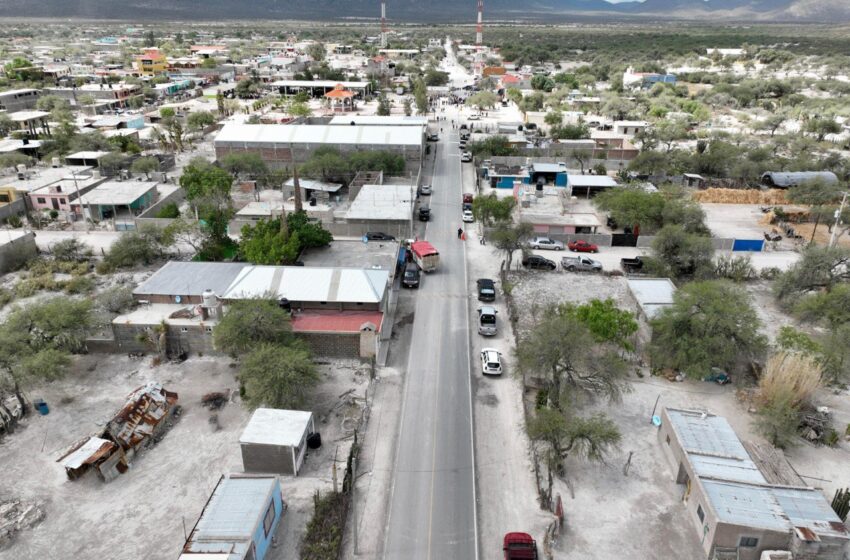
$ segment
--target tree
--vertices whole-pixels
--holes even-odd
[[[153,225],[147,225],[135,230],[125,232],[115,241],[105,255],[103,260],[98,266],[98,271],[104,273],[120,268],[129,268],[141,264],[148,265],[163,257],[165,248],[168,244],[162,230]]]
[[[187,118],[187,125],[190,131],[200,131],[216,123],[217,122],[215,117],[210,111],[197,111],[189,114]]]
[[[760,403],[756,425],[757,429],[776,447],[787,448],[795,443],[801,415],[801,409],[809,405],[813,394],[821,387],[822,381],[820,365],[810,356],[798,353],[779,352],[768,359],[765,369],[759,380],[759,390],[758,399]]]
[[[265,343],[259,345],[244,357],[239,376],[244,392],[244,402],[250,407],[254,408],[262,406],[281,409],[299,409],[303,407],[309,390],[319,382],[320,378],[308,351],[299,347],[291,347]]]
[[[523,97],[518,104],[518,108],[525,114],[531,112],[542,111],[545,100],[542,92],[536,92],[536,93]]]
[[[522,92],[518,88],[510,87],[506,89],[506,95],[508,99],[518,105],[520,104],[523,98]]]
[[[490,236],[492,244],[499,250],[505,253],[506,270],[511,270],[513,256],[514,252],[521,249],[527,245],[528,240],[534,232],[531,224],[523,223],[513,226],[510,224],[500,224]]]
[[[292,332],[290,314],[279,306],[277,301],[270,299],[249,299],[235,301],[228,305],[226,312],[213,332],[215,348],[231,356],[242,356],[261,344],[289,345],[294,339]]]
[[[489,109],[493,107],[498,103],[499,99],[497,95],[489,91],[481,91],[471,96],[465,101],[465,105],[476,107],[480,109]]]
[[[540,91],[550,92],[555,86],[555,82],[548,76],[544,74],[537,74],[532,77],[531,82],[532,89]]]
[[[148,157],[142,157],[137,159],[132,163],[130,168],[131,172],[138,174],[144,174],[148,180],[150,178],[150,174],[158,170],[160,166],[159,161],[156,157],[150,156]]]
[[[624,120],[637,108],[634,102],[628,99],[615,95],[609,95],[606,99],[601,109],[602,114],[610,116],[616,120]]]
[[[50,252],[55,260],[66,262],[78,262],[86,260],[92,256],[93,252],[90,246],[76,238],[69,238],[56,243],[51,247]]]
[[[254,226],[248,225],[243,226],[239,243],[239,248],[242,258],[254,264],[269,265],[291,264],[296,260],[300,252],[300,242],[297,235],[290,235],[286,228],[282,228],[280,218],[270,220],[259,220]]]
[[[28,167],[32,164],[33,159],[19,152],[9,152],[11,153],[0,154],[0,169],[16,169],[20,165],[24,165]]]
[[[746,292],[726,281],[702,281],[684,285],[675,292],[673,305],[663,309],[650,323],[653,330],[649,351],[654,368],[669,368],[683,372],[690,377],[699,379],[709,374],[713,366],[729,371],[740,371],[742,365],[759,358],[766,349],[766,340],[759,332],[761,324],[755,311],[752,307]]]
[[[404,115],[408,117],[412,115],[412,103],[410,98],[407,96],[404,100],[403,105],[403,109]]]
[[[832,206],[836,206],[840,202],[843,192],[842,186],[838,183],[829,183],[819,177],[808,181],[804,181],[788,189],[787,196],[789,201],[798,204],[806,204],[812,207],[811,212],[815,217],[815,222],[810,241],[814,241],[816,231],[822,217],[829,217],[832,213]]]
[[[496,194],[491,192],[490,195],[474,197],[472,205],[472,211],[475,219],[487,227],[491,226],[495,223],[510,223],[512,212],[516,205],[516,200],[512,197],[499,198]]]
[[[594,200],[597,206],[608,213],[618,224],[633,227],[636,232],[651,234],[661,229],[667,223],[664,218],[673,219],[677,214],[684,218],[685,212],[678,213],[673,211],[666,211],[670,201],[662,192],[650,192],[638,187],[624,187],[626,188],[611,189],[598,195]],[[687,231],[700,231],[699,227],[693,230],[690,226]]]
[[[606,416],[599,414],[586,418],[564,414],[551,408],[544,408],[537,411],[535,415],[529,420],[527,429],[529,436],[532,440],[545,442],[549,446],[550,456],[549,464],[552,471],[561,473],[563,460],[573,451],[585,460],[595,462],[603,462],[608,453],[619,446],[621,435],[615,424]]]
[[[391,112],[391,103],[387,96],[382,92],[378,99],[378,103],[377,114],[380,116],[389,116]]]
[[[0,326],[0,344],[4,350],[0,354],[0,369],[6,376],[5,381],[10,385],[23,409],[27,409],[23,393],[30,384],[40,381],[49,381],[59,378],[70,363],[70,354],[84,350],[85,338],[93,325],[91,300],[85,299],[71,299],[63,297],[56,297],[13,309],[4,322]]]
[[[593,299],[589,302],[578,306],[573,309],[574,316],[585,325],[598,342],[611,343],[626,350],[633,351],[634,347],[630,339],[638,331],[638,325],[633,313],[617,308],[614,300],[609,298],[605,300]]]
[[[448,73],[440,71],[432,67],[426,70],[424,77],[424,81],[426,86],[442,86],[447,84],[449,80]]]
[[[587,149],[575,149],[570,151],[570,157],[578,163],[580,167],[582,176],[585,174],[585,169],[589,164],[593,157],[593,150]]]
[[[516,155],[517,151],[510,143],[506,136],[498,135],[488,137],[483,140],[471,142],[467,149],[477,158],[487,158],[495,156],[507,156]]]
[[[417,111],[420,115],[426,114],[428,109],[428,104],[427,87],[421,78],[417,78],[413,83],[414,100],[416,105]]]
[[[217,206],[230,203],[230,193],[233,177],[223,169],[212,164],[200,156],[191,160],[184,170],[180,180],[181,187],[185,190],[187,199],[196,205],[200,203],[209,202]]]
[[[806,131],[814,134],[819,142],[823,141],[826,135],[831,134],[836,134],[840,133],[842,129],[840,124],[832,117],[817,117],[810,120],[806,125]]]
[[[312,110],[306,102],[293,101],[287,106],[287,111],[292,117],[301,118],[309,117],[313,114]]]
[[[260,178],[268,173],[268,168],[265,162],[259,154],[252,152],[233,152],[224,156],[219,160],[219,164],[226,172],[239,178],[256,179]]]
[[[804,250],[800,259],[778,277],[773,285],[775,295],[781,304],[796,303],[803,296],[812,292],[819,291],[829,292],[840,284],[850,282],[850,249],[839,247],[826,248],[811,245]]]
[[[253,79],[248,78],[244,78],[237,82],[235,89],[235,95],[241,99],[251,98],[259,93],[259,88]]]
[[[550,135],[553,140],[567,140],[590,139],[590,132],[587,126],[581,123],[577,124],[553,125],[550,129]],[[559,113],[550,113],[546,116],[557,114],[561,114]]]
[[[559,110],[555,110],[547,113],[544,118],[544,122],[551,127],[560,126],[563,121],[563,113]]]
[[[788,116],[783,113],[775,113],[770,115],[765,119],[759,123],[759,129],[769,131],[772,139],[779,128],[788,120]]]
[[[686,276],[708,276],[713,270],[713,249],[710,237],[687,232],[682,225],[670,224],[659,230],[652,242],[653,256],[663,267],[663,272],[675,278]]]
[[[309,45],[306,50],[306,54],[312,58],[316,62],[321,62],[325,60],[327,53],[324,43],[316,42]]]
[[[17,128],[17,124],[5,113],[0,113],[0,136],[5,136],[9,134]]]
[[[549,402],[554,409],[564,412],[571,409],[588,397],[602,396],[613,402],[617,402],[627,388],[623,382],[627,373],[626,364],[610,346],[597,342],[589,329],[576,315],[574,307],[569,305],[560,305],[548,308],[527,335],[520,340],[517,346],[517,354],[521,370],[545,376]]]

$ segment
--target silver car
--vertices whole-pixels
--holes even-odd
[[[529,246],[534,249],[542,249],[559,251],[563,251],[565,247],[563,242],[546,237],[535,237],[529,242]]]
[[[482,348],[481,355],[482,373],[485,375],[501,375],[502,373],[501,353],[496,348]]]

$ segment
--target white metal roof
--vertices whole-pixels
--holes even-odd
[[[20,111],[9,114],[10,119],[14,122],[24,122],[35,119],[47,117],[51,114],[43,111],[32,110],[27,111]]]
[[[293,80],[279,80],[269,84],[274,87],[293,87],[316,88],[333,88],[340,84],[347,89],[364,89],[369,86],[369,82],[351,81],[315,80],[317,81]]]
[[[573,187],[583,188],[590,187],[614,187],[618,185],[615,179],[606,175],[584,175],[568,174],[568,184]]]
[[[25,145],[24,141],[19,139],[5,139],[0,141],[0,153],[8,153],[16,151],[23,148],[39,148],[42,143],[40,140],[31,140]]]
[[[158,183],[154,181],[114,181],[104,183],[96,187],[91,191],[80,198],[84,206],[97,205],[128,205],[134,202],[150,191],[155,189]]]
[[[85,443],[73,452],[61,459],[61,464],[68,469],[76,469],[83,465],[90,457],[101,449],[105,445],[116,445],[109,441],[96,437],[90,437]]]
[[[673,304],[676,287],[669,279],[663,278],[629,278],[628,285],[630,290],[647,317],[651,319],[656,315],[664,308]]]
[[[381,185],[365,184],[351,203],[346,215],[347,220],[382,220],[405,221],[412,219],[413,206],[415,199],[415,187],[411,185],[398,185],[388,184]]]
[[[374,126],[358,125],[345,127],[329,125],[281,125],[277,124],[259,125],[229,123],[224,126],[215,139],[216,146],[250,144],[340,144],[370,146],[421,146],[423,141],[422,133],[417,127],[401,126]]]
[[[106,155],[111,152],[103,151],[81,151],[76,153],[65,156],[65,159],[72,159],[95,160]]]
[[[299,184],[302,189],[327,192],[336,192],[341,189],[343,185],[341,184],[328,183],[316,180],[299,178]],[[284,183],[284,186],[290,187],[294,187],[294,179],[291,178]]]
[[[300,444],[306,432],[311,429],[313,412],[263,408],[258,408],[254,413],[239,439],[239,443],[257,444],[296,447]]]
[[[276,477],[248,477],[242,478],[228,477],[220,480],[198,522],[195,530],[191,536],[190,549],[195,549],[195,542],[202,546],[205,541],[250,540],[266,509],[276,484]]]
[[[354,115],[350,116],[338,115],[332,118],[329,124],[334,125],[349,125],[353,122],[357,125],[383,125],[406,126],[426,126],[428,123],[427,118],[423,116],[406,116],[398,115],[384,116],[372,115],[362,116]]]
[[[227,300],[247,299],[261,297],[285,298],[293,302],[362,303],[378,303],[382,301],[387,286],[389,271],[354,269],[287,266],[249,266],[242,269],[222,297]]]

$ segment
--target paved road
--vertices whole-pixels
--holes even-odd
[[[432,183],[434,192],[429,201],[433,217],[427,228],[426,238],[441,252],[441,264],[438,270],[423,277],[417,298],[404,392],[393,483],[386,530],[385,560],[477,560],[477,525],[476,521],[469,344],[469,315],[467,301],[465,254],[463,243],[456,238],[460,224],[461,183],[458,138],[454,132],[445,131],[436,145],[437,156]]]

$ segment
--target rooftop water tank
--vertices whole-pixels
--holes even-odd
[[[206,289],[202,294],[202,302],[203,307],[210,308],[216,307],[218,299],[214,291],[210,289]]]

